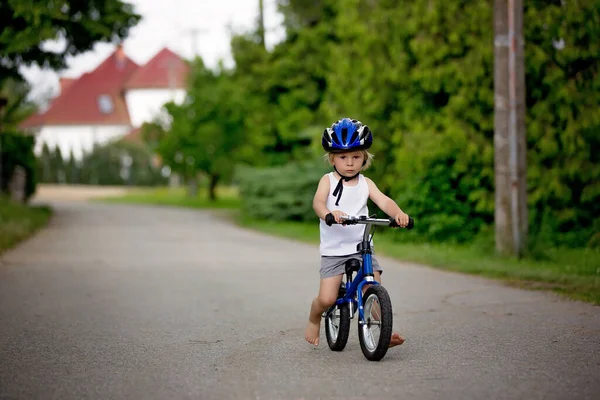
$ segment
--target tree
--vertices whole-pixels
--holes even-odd
[[[332,1],[328,0],[315,4],[298,1],[288,1],[280,3],[286,16],[287,39],[278,45],[269,53],[256,43],[252,33],[234,37],[232,41],[232,53],[237,66],[233,76],[240,89],[244,91],[245,124],[248,130],[248,139],[260,146],[262,154],[253,163],[261,163],[269,165],[280,164],[305,158],[310,152],[310,144],[315,136],[319,135],[323,123],[318,111],[321,106],[327,86],[326,76],[334,67],[330,61],[326,43],[336,37],[333,27],[326,18],[335,15]]]
[[[42,67],[59,70],[65,67],[67,56],[73,56],[92,49],[97,42],[117,42],[122,40],[128,35],[130,28],[136,25],[141,17],[134,12],[132,5],[120,0],[87,1],[65,0],[42,2],[27,0],[5,0],[0,3],[0,80],[6,77],[22,78],[18,70],[22,66],[36,64]],[[64,44],[64,50],[57,52],[49,51],[41,44],[49,40],[57,40]]]
[[[6,104],[0,113],[0,129],[4,132],[15,132],[19,131],[18,125],[31,114],[36,111],[36,105],[26,100],[30,88],[28,83],[12,78],[8,78],[4,79],[0,78],[0,98],[6,99]]]
[[[68,161],[66,161],[65,170],[66,182],[70,184],[75,184],[79,183],[79,168],[77,165],[74,154],[72,149],[70,149]]]
[[[243,93],[231,77],[231,73],[222,67],[213,72],[205,67],[201,59],[196,59],[188,88],[188,100],[180,106],[169,102],[165,107],[172,118],[172,122],[169,131],[158,144],[158,152],[165,162],[170,166],[172,171],[180,174],[187,180],[195,180],[198,173],[203,173],[209,178],[209,196],[212,201],[216,199],[216,187],[219,182],[230,179],[233,174],[235,163],[241,160],[246,146],[243,113]]]
[[[51,174],[51,183],[65,183],[65,178],[66,176],[65,171],[66,167],[64,158],[61,150],[59,146],[56,146],[51,153],[52,155],[50,166]]]
[[[18,124],[36,110],[36,106],[26,100],[29,87],[26,83],[12,78],[4,79],[0,78],[0,191],[6,187],[7,181],[5,174],[12,171],[8,171],[4,165],[6,161],[3,156],[4,151],[5,152],[3,136],[8,135],[19,135]],[[33,172],[36,168],[35,163],[27,166],[21,165],[28,171]],[[34,162],[35,158],[21,157],[19,162],[30,161]]]
[[[51,173],[52,153],[49,148],[46,142],[43,142],[41,153],[38,159],[37,166],[37,175],[40,182],[44,183],[48,183],[52,182]]]
[[[289,35],[307,28],[311,28],[334,18],[336,14],[336,10],[335,1],[329,0],[278,0],[278,4],[279,10],[284,14],[284,25],[288,34]]]
[[[596,149],[600,148],[600,62],[600,2],[595,0],[565,1],[537,0],[524,2],[526,66],[526,82],[528,169],[529,202],[533,235],[545,230],[552,233],[549,245],[556,244],[579,246],[589,244],[595,234],[597,242],[600,228],[600,154]]]

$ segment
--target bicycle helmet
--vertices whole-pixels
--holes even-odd
[[[364,125],[356,119],[344,118],[337,121],[324,130],[322,137],[322,145],[325,151],[330,152],[342,152],[362,150],[366,150],[371,147],[373,140],[372,133],[366,124]]]

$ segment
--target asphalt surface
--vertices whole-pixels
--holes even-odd
[[[379,258],[385,270],[382,281],[392,297],[395,328],[408,338],[404,345],[391,349],[381,362],[368,362],[361,353],[354,319],[347,348],[338,354],[328,349],[322,327],[321,344],[317,349],[304,341],[303,334],[310,303],[318,288],[318,247],[276,238],[239,228],[207,212],[155,207],[141,207],[57,201],[55,215],[48,227],[0,258],[0,399],[596,399],[600,398],[600,307],[567,301],[549,293],[520,290],[487,280]]]

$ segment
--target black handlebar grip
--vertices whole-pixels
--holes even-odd
[[[414,219],[411,217],[409,217],[409,221],[407,226],[405,227],[407,230],[411,230],[414,226]]]
[[[325,221],[328,226],[330,226],[335,223],[335,219],[332,213],[328,213],[325,218]]]
[[[405,229],[410,230],[414,227],[414,219],[411,217],[409,217],[409,221]],[[393,218],[390,218],[390,225],[388,226],[395,228],[399,227],[399,226]]]

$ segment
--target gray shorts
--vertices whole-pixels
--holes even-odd
[[[362,258],[359,252],[354,254],[344,256],[321,256],[320,278],[322,279],[336,276],[341,275],[345,273],[345,262],[349,259],[353,258],[358,260],[362,262]],[[373,270],[382,272],[383,271],[376,258],[375,255],[372,255],[372,262]]]

